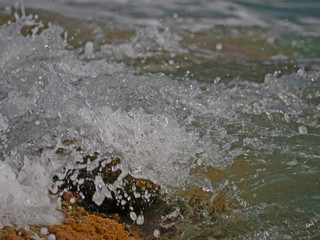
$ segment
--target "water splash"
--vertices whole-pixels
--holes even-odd
[[[286,237],[296,223],[300,226],[297,236],[307,229],[311,235],[316,233],[318,217],[313,210],[319,201],[316,194],[310,193],[318,186],[319,150],[317,146],[319,133],[319,72],[313,61],[297,62],[298,65],[312,65],[310,71],[303,67],[283,73],[269,64],[280,55],[259,57],[258,69],[269,66],[258,74],[266,76],[259,81],[251,71],[247,77],[224,77],[221,72],[202,75],[217,52],[221,61],[226,61],[229,69],[235,62],[229,62],[227,52],[232,45],[222,39],[213,43],[204,54],[200,46],[194,49],[184,37],[189,34],[198,41],[200,36],[184,30],[183,26],[189,17],[180,13],[173,21],[182,21],[178,28],[165,28],[165,24],[137,25],[133,34],[126,39],[99,46],[99,40],[78,44],[76,50],[68,45],[66,29],[53,23],[47,25],[33,15],[17,16],[14,22],[2,25],[0,29],[1,62],[0,105],[1,192],[1,225],[53,224],[61,220],[60,214],[55,210],[59,205],[59,201],[48,196],[48,190],[56,193],[60,183],[52,181],[56,174],[62,178],[71,170],[76,169],[78,160],[87,154],[97,151],[100,155],[119,156],[123,161],[121,167],[123,173],[113,188],[121,187],[122,177],[129,173],[136,177],[147,178],[161,185],[168,194],[195,189],[204,196],[199,203],[205,205],[201,210],[201,226],[192,222],[194,211],[174,211],[171,217],[185,217],[184,238],[203,234],[207,236],[242,236],[252,238],[271,236]],[[163,73],[152,73],[140,68],[141,61],[154,56],[171,66],[183,66],[181,58],[191,67],[183,70],[183,78]],[[258,36],[261,32],[265,34],[258,39],[264,47],[277,44],[277,40],[266,39],[266,33],[274,33],[258,28],[218,28],[214,30],[231,32],[236,36]],[[209,210],[214,207],[223,213],[223,206],[218,204],[223,194],[237,201],[243,208],[221,216],[221,222],[215,222]],[[95,180],[96,193],[93,200],[98,204],[110,195],[97,176]],[[130,218],[137,223],[144,223],[144,215],[132,208]],[[75,151],[72,146],[65,146],[63,142],[74,138],[82,147],[82,153]],[[294,186],[307,190],[296,195],[285,191]],[[283,220],[290,215],[289,222],[271,221],[279,211]],[[298,219],[299,211],[308,213],[310,217]],[[270,220],[270,225],[262,221],[266,214]],[[260,56],[260,49],[248,56]],[[234,233],[229,231],[233,226],[240,226]],[[285,49],[283,55],[296,56]],[[66,154],[57,154],[61,148],[65,148]],[[131,68],[123,62],[134,61]],[[198,4],[194,2],[189,8],[203,6]],[[245,69],[246,61],[236,73]],[[213,35],[205,33],[202,38],[209,38]],[[120,199],[118,204],[125,205],[125,199]],[[202,41],[203,45],[210,45],[210,41]],[[265,74],[265,69],[272,69],[270,74]],[[195,23],[196,32],[202,29]],[[239,225],[235,224],[240,219],[244,220]],[[253,195],[248,200],[244,195]],[[280,194],[284,191],[287,197]]]

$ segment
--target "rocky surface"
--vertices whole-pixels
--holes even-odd
[[[147,179],[135,178],[129,174],[124,175],[121,169],[121,159],[118,157],[107,156],[102,156],[96,151],[91,154],[86,154],[77,162],[77,166],[73,169],[69,169],[63,177],[54,176],[54,181],[59,182],[59,192],[65,199],[72,198],[79,201],[80,205],[84,206],[87,210],[96,211],[103,213],[130,213],[134,211],[137,216],[146,209],[159,202],[161,195],[161,187]],[[62,142],[65,147],[57,147],[56,154],[61,156],[67,154],[71,150],[70,146],[74,144],[75,151],[81,151],[81,147],[76,144],[76,140],[66,140]],[[137,220],[133,215],[133,220]]]
[[[83,208],[69,202],[63,201],[61,210],[65,215],[66,217],[62,224],[51,226],[50,227],[32,226],[28,229],[23,228],[19,229],[15,229],[11,227],[5,227],[0,230],[0,239],[7,240],[26,240],[43,239],[48,240],[52,239],[63,240],[67,239],[70,240],[88,240],[92,239],[99,240],[97,239],[126,240],[141,239],[134,230],[129,230],[125,225],[118,222],[119,219],[112,219],[105,217],[98,216],[92,213],[89,213]]]

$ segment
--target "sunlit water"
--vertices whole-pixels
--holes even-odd
[[[320,237],[320,149],[319,145],[320,89],[320,1],[283,1],[259,0],[231,1],[192,0],[158,1],[136,0],[103,1],[71,0],[13,2],[4,0],[0,4],[0,184],[0,227],[7,225],[19,226],[56,224],[63,219],[58,210],[60,202],[48,195],[48,190],[55,192],[58,185],[52,182],[53,176],[74,168],[79,156],[74,152],[63,159],[55,153],[65,139],[75,139],[81,143],[84,155],[96,152],[122,157],[122,172],[149,179],[162,186],[164,192],[184,203],[185,209],[179,209],[179,203],[174,213],[178,230],[174,239],[316,239]]]

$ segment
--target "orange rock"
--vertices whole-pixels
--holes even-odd
[[[101,240],[105,239],[116,240],[126,240],[141,239],[133,229],[126,231],[125,226],[111,219],[90,214],[81,207],[71,204],[67,201],[63,201],[61,210],[65,215],[66,217],[63,224],[52,226],[48,228],[49,233],[54,234],[57,240]],[[0,240],[35,240],[29,235],[32,233],[38,234],[42,238],[47,239],[47,235],[42,235],[40,230],[42,226],[31,226],[30,233],[22,228],[20,229],[15,229],[6,225],[3,229],[0,229]]]
[[[15,240],[20,239],[14,234],[8,234],[6,235],[5,235],[3,239],[6,240]]]
[[[30,239],[29,234],[26,230],[22,228],[18,230],[15,230],[14,228],[7,226],[6,226],[1,229],[0,230],[0,239],[7,240],[17,240]]]
[[[92,215],[87,216],[82,216],[77,219],[69,218],[65,219],[64,223],[60,225],[53,226],[48,229],[50,233],[55,234],[57,239],[80,240],[101,240],[105,239],[116,240],[122,239],[126,240],[135,239],[135,238],[129,236],[129,232],[125,231],[123,225],[120,224],[113,220]]]

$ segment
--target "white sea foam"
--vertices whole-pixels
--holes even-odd
[[[10,225],[18,227],[24,227],[30,225],[47,225],[58,224],[64,216],[56,210],[59,206],[58,202],[49,198],[46,184],[47,180],[45,169],[39,165],[26,167],[24,170],[28,176],[24,176],[21,172],[18,177],[16,175],[8,164],[0,161],[0,181],[1,185],[0,190],[0,229],[4,226]]]

